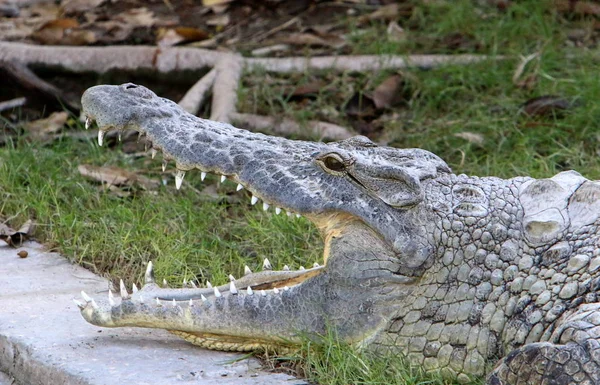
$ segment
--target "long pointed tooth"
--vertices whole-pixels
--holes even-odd
[[[258,198],[257,197],[253,195],[251,199],[251,205],[255,205],[258,201]]]
[[[266,270],[272,270],[272,266],[270,262],[266,257],[263,262],[263,269]]]
[[[193,301],[190,297],[189,302],[189,307],[193,307],[194,303],[193,305]]]
[[[206,179],[207,174],[206,172],[201,172],[201,181],[204,181],[205,177]]]
[[[173,307],[177,307],[177,303],[175,299],[173,297],[172,301],[172,305]]]
[[[243,189],[244,187],[242,185],[238,183],[236,189],[236,191],[239,191]]]
[[[306,270],[304,266],[300,266],[299,269],[301,271]]]
[[[91,303],[92,307],[95,309],[99,309],[99,307],[95,300],[93,299],[92,298]]]
[[[210,281],[207,281],[206,284],[207,288],[212,288],[213,287]]]
[[[92,120],[90,117],[86,117],[85,122],[85,128],[87,131],[90,127],[92,122]]]
[[[236,295],[234,294],[238,294],[238,291],[233,280],[232,282],[231,280],[230,284],[230,288],[229,288],[230,293]]]
[[[82,298],[84,299],[86,303],[92,301],[92,298],[87,295],[87,293],[85,293],[82,289],[81,294]]]
[[[292,213],[288,211],[286,211],[286,215],[289,217],[293,216],[292,215]]]
[[[118,132],[118,141],[121,142],[122,140],[122,132],[120,129]]]
[[[262,296],[267,296],[267,294],[265,290],[261,290],[260,292]]]
[[[314,268],[320,267],[319,263],[317,262],[316,261],[313,265],[313,269]]]
[[[155,282],[154,272],[153,269],[153,265],[151,261],[149,261],[147,267],[145,274],[145,283],[147,284],[151,284]]]
[[[288,265],[284,265],[283,270],[284,271],[290,271],[290,269]]]
[[[144,145],[144,148],[146,152],[147,152],[150,147],[151,147],[152,143],[149,141],[147,139]]]
[[[129,298],[129,294],[126,289],[125,285],[122,279],[120,281],[120,294],[123,300]]]
[[[301,218],[301,215],[297,213],[295,214],[296,218]]]
[[[291,289],[287,286],[284,286],[283,290],[286,291],[290,290]]]
[[[230,274],[228,277],[228,279],[231,281],[229,282],[235,281],[235,277],[234,276]]]
[[[205,301],[206,303],[207,299],[202,293],[201,295],[201,299],[204,303]]]
[[[151,157],[153,160],[156,156],[158,152],[155,148],[152,148],[151,153]]]
[[[228,178],[224,175],[221,175],[220,180],[221,184],[222,183]]]
[[[263,203],[263,210],[266,211],[268,210],[270,206],[269,205],[268,203],[264,202]]]
[[[104,138],[105,134],[105,132],[101,130],[99,130],[98,133],[98,145],[101,146],[103,145]]]
[[[247,290],[247,295],[253,295],[253,291],[250,286],[248,286],[246,292]]]
[[[250,268],[246,265],[245,264],[244,271],[244,275],[252,274],[252,272]]]
[[[112,291],[109,288],[108,294],[108,298],[109,304],[111,307],[116,305]]]
[[[190,283],[193,289],[194,287],[194,289],[198,288],[194,281],[190,281]]]
[[[75,299],[72,299],[73,301],[81,310],[85,308],[86,306],[85,304]]]
[[[275,212],[278,216],[280,214],[282,210],[280,209],[282,208],[277,207],[275,208]]]
[[[140,293],[139,297],[139,301],[140,303],[144,303],[144,299],[142,295]]]
[[[164,288],[168,288],[169,286],[167,281],[165,281],[167,280],[163,278],[163,286]]]
[[[162,172],[165,172],[168,165],[168,161],[165,159],[163,159],[162,166]]]
[[[180,189],[185,175],[185,171],[179,170],[177,170],[175,174],[175,185],[177,190],[179,190]]]
[[[274,294],[279,294],[279,292],[278,288],[274,288],[273,291]]]
[[[220,292],[217,287],[214,287],[213,289],[215,297],[217,297],[217,298],[222,296]]]
[[[162,304],[159,298],[157,296],[156,299],[156,305],[158,306],[162,306]]]
[[[132,285],[132,293],[136,293],[138,292],[138,288],[135,283]]]

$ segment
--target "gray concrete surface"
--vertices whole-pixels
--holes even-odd
[[[164,331],[135,328],[109,329],[96,327],[84,321],[72,299],[78,297],[81,290],[97,298],[107,295],[107,281],[78,266],[74,266],[58,254],[45,252],[39,244],[30,242],[18,249],[0,246],[0,385],[24,384],[33,385],[78,385],[123,384],[134,385],[199,383],[209,385],[283,384],[288,385],[304,384],[305,382],[286,375],[262,371],[256,359],[246,359],[233,363],[241,354],[217,352],[197,348]],[[23,259],[17,256],[18,250],[27,250],[30,256]]]

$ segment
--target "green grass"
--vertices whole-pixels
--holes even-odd
[[[562,170],[575,169],[590,179],[600,179],[600,120],[598,56],[585,46],[575,48],[566,36],[575,28],[593,32],[594,19],[556,14],[549,1],[516,1],[507,12],[490,6],[474,6],[472,1],[414,3],[413,15],[399,20],[408,37],[398,43],[385,39],[386,23],[376,22],[361,26],[349,17],[350,39],[353,54],[466,53],[509,55],[509,59],[462,66],[448,66],[428,71],[409,69],[398,71],[404,79],[403,100],[398,107],[385,111],[377,130],[369,134],[374,140],[398,147],[421,147],[437,154],[448,162],[456,173],[480,175],[549,177]],[[175,191],[172,175],[160,172],[160,162],[127,155],[117,149],[98,148],[95,143],[68,139],[45,145],[20,139],[0,150],[1,214],[16,225],[32,217],[38,224],[37,237],[75,262],[112,279],[124,278],[129,284],[141,282],[145,261],[154,260],[157,276],[168,280],[171,286],[180,286],[183,279],[224,283],[228,274],[240,276],[246,263],[255,270],[267,256],[276,268],[306,266],[320,260],[322,248],[317,232],[309,222],[270,214],[250,205],[246,192],[235,193],[230,181],[217,188],[217,196],[198,195],[193,191],[218,182],[213,178],[201,184],[198,173],[188,172],[182,191]],[[354,94],[369,95],[391,72],[363,73],[338,73],[328,72],[279,75],[256,72],[245,74],[239,92],[239,111],[277,116],[289,116],[301,121],[317,119],[350,126],[357,122],[343,114]],[[298,355],[285,358],[312,381],[322,384],[443,384],[438,380],[407,367],[400,357],[369,355],[342,344],[331,334],[318,341],[307,340]],[[166,175],[170,182],[153,193],[139,192],[123,199],[79,176],[77,166],[82,163],[119,166],[159,180]],[[529,99],[544,95],[556,95],[576,103],[574,107],[557,116],[529,117],[521,113],[522,105]],[[531,76],[536,80],[530,88],[520,88],[511,80],[520,58],[536,52],[541,56],[527,65],[523,77]],[[289,98],[289,89],[319,80],[324,84],[312,99]],[[455,135],[466,131],[483,136],[483,144],[474,144]]]

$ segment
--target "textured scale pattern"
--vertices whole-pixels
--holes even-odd
[[[197,169],[229,176],[268,204],[306,216],[324,232],[326,266],[300,271],[250,273],[231,287],[180,290],[159,288],[150,277],[142,290],[119,302],[99,305],[88,297],[81,313],[88,321],[101,326],[139,326],[164,328],[204,347],[232,350],[249,350],[297,343],[297,332],[323,333],[327,325],[335,327],[340,338],[367,348],[404,352],[412,363],[462,381],[487,375],[487,385],[600,384],[600,184],[569,170],[547,179],[456,176],[440,158],[424,150],[379,147],[363,136],[329,144],[289,140],[253,133],[224,124],[196,118],[143,87],[128,84],[120,86],[98,86],[86,91],[81,102],[88,117],[96,120],[101,130],[131,128],[146,134],[156,150],[161,150],[165,158],[175,160],[178,170]],[[160,299],[174,302],[172,307],[160,304]],[[142,295],[157,302],[144,302]]]

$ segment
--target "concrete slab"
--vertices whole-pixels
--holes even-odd
[[[58,254],[45,252],[39,244],[30,242],[18,249],[0,246],[0,372],[6,372],[5,378],[0,376],[0,385],[18,383],[35,385],[40,384],[93,385],[125,383],[130,385],[200,383],[208,385],[269,384],[294,385],[307,383],[287,375],[262,371],[256,359],[246,359],[231,363],[243,356],[235,353],[216,352],[197,348],[164,331],[135,328],[109,329],[96,327],[84,321],[72,299],[79,296],[81,289],[98,298],[107,295],[107,281],[78,266],[74,266]],[[18,250],[25,250],[30,254],[24,259],[17,256]]]

